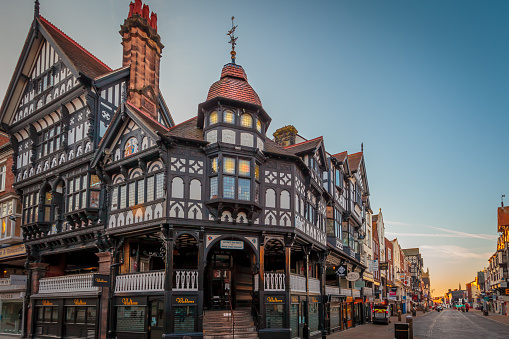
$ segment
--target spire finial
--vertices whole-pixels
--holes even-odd
[[[34,11],[34,18],[39,18],[39,11],[40,7],[39,0],[35,0]]]
[[[501,203],[502,209],[504,206],[503,198],[505,197],[505,194],[502,194],[501,197]]]
[[[361,143],[361,151],[363,154],[363,143]]]
[[[230,52],[233,65],[234,63],[235,65],[236,54],[235,50],[236,40],[239,38],[234,36],[235,28],[236,30],[237,26],[234,26],[234,17],[233,15],[231,19],[232,21],[232,27],[227,34],[229,37],[230,35],[230,40],[229,42],[232,46],[232,51]]]

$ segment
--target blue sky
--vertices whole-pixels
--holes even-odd
[[[161,90],[177,123],[196,115],[198,104],[205,100],[209,86],[219,78],[222,66],[229,61],[228,31],[233,14],[238,25],[237,62],[246,70],[249,81],[260,97],[264,107],[273,119],[270,131],[292,123],[305,138],[324,136],[326,149],[332,153],[344,151],[358,152],[363,141],[373,210],[382,209],[389,238],[397,237],[403,247],[421,247],[425,265],[430,267],[432,285],[438,294],[474,279],[476,271],[487,265],[487,259],[496,249],[496,209],[500,204],[500,194],[509,192],[507,127],[509,100],[509,2],[505,1],[214,1],[177,1],[147,0],[151,10],[157,12],[159,33],[165,46],[161,63]],[[120,67],[122,54],[119,26],[127,15],[129,0],[51,0],[42,0],[40,13],[111,67]],[[33,17],[33,1],[3,1],[0,16],[0,42],[2,46],[0,69],[0,93],[3,98]]]

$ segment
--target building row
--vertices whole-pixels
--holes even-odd
[[[466,296],[471,306],[476,307],[482,307],[490,312],[507,315],[507,304],[509,301],[509,288],[508,284],[509,276],[508,268],[509,256],[509,207],[503,205],[497,209],[497,230],[499,234],[497,241],[496,252],[489,258],[487,267],[477,273],[477,277],[471,282],[467,283]]]
[[[429,272],[423,271],[423,260],[418,249],[402,249],[397,239],[387,240],[382,213],[372,213],[364,151],[352,154],[326,146],[323,138],[306,139],[291,125],[277,129],[272,138],[267,135],[271,119],[232,50],[231,61],[222,68],[219,80],[211,85],[207,96],[190,119],[176,125],[159,87],[161,54],[164,47],[157,29],[157,15],[139,0],[130,3],[128,15],[120,29],[123,49],[122,67],[113,70],[41,15],[36,0],[34,18],[0,110],[1,128],[0,143],[0,211],[2,218],[0,261],[1,332],[33,338],[156,338],[222,336],[233,331],[232,322],[237,323],[236,333],[269,338],[313,338],[371,321],[372,304],[385,302],[406,312],[413,303],[427,303],[429,296]]]

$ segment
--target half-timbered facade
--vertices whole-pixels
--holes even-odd
[[[37,1],[34,21],[1,109],[2,128],[10,134],[16,160],[12,168],[16,178],[14,187],[22,198],[23,238],[27,248],[29,269],[27,331],[31,337],[140,338],[226,336],[232,330],[224,312],[237,318],[238,333],[266,338],[312,338],[365,321],[362,275],[366,268],[362,250],[369,196],[363,153],[327,153],[323,138],[304,140],[291,125],[277,131],[272,139],[266,134],[272,120],[232,52],[232,62],[223,66],[218,82],[213,83],[194,117],[175,125],[159,89],[159,65],[163,47],[157,28],[157,16],[138,0],[131,2],[128,17],[120,27],[123,49],[122,67],[112,70],[40,15]],[[347,270],[339,277],[339,266]]]

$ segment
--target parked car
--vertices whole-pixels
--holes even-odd
[[[386,324],[388,325],[390,321],[390,310],[388,305],[375,305],[373,308],[373,323],[381,323]]]

